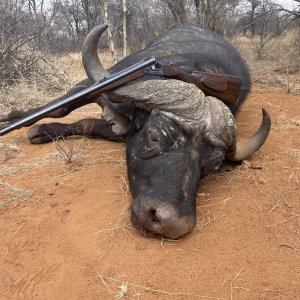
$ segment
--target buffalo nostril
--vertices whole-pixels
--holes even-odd
[[[151,221],[155,223],[160,221],[159,220],[157,217],[157,210],[153,208],[152,207],[149,211],[149,216]]]

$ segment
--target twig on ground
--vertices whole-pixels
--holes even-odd
[[[185,292],[171,292],[163,290],[157,289],[152,288],[140,285],[122,281],[114,278],[105,276],[98,273],[97,273],[101,280],[103,284],[107,289],[110,294],[114,294],[117,295],[118,291],[114,292],[111,288],[112,287],[116,289],[121,288],[115,286],[114,283],[121,283],[126,285],[127,287],[127,292],[128,294],[129,286],[141,289],[149,292],[162,294],[170,296],[183,296],[200,298],[213,299],[218,299],[220,300],[225,298],[223,298],[210,296],[206,296],[193,293]],[[112,283],[108,285],[107,281]]]
[[[235,281],[242,271],[244,267],[243,266],[240,270],[235,276],[232,280],[230,284],[230,289],[231,293],[230,295],[230,299],[233,300],[233,289],[237,287],[234,287],[233,285],[234,281]]]

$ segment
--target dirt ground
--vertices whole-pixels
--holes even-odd
[[[113,299],[117,298],[138,299],[299,299],[300,289],[300,96],[267,90],[267,86],[256,84],[246,103],[238,116],[238,127],[240,136],[247,136],[256,130],[261,118],[260,108],[264,107],[270,112],[273,123],[271,133],[265,145],[252,158],[237,166],[224,166],[221,172],[207,176],[202,180],[197,197],[197,225],[195,231],[179,241],[148,239],[141,236],[130,224],[128,210],[131,199],[127,183],[124,145],[100,140],[77,140],[60,144],[30,145],[26,139],[26,128],[0,138],[0,299]],[[60,147],[69,147],[64,152],[74,151],[76,155],[69,164],[60,156],[63,151]],[[70,121],[89,112],[88,107],[66,118]]]

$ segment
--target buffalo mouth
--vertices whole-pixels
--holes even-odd
[[[196,219],[195,215],[181,215],[178,209],[171,204],[163,202],[159,200],[154,200],[149,199],[141,201],[135,200],[131,206],[131,221],[133,225],[143,236],[151,238],[160,238],[164,237],[170,239],[178,239],[187,234],[193,231],[196,223]]]

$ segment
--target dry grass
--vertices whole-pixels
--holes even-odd
[[[69,88],[72,80],[69,74],[72,73],[73,63],[75,62],[65,62],[67,58],[61,58],[53,56],[51,58],[51,63],[45,71],[45,75],[41,74],[38,72],[30,74],[30,77],[20,77],[13,85],[1,84],[0,103],[0,108],[1,112],[6,112],[12,108],[17,107],[20,109],[27,109],[31,107],[36,107],[48,102],[53,98],[61,94]]]
[[[0,196],[1,194],[0,203],[0,207],[5,205],[9,203],[24,201],[25,200],[33,195],[33,191],[30,189],[26,189],[22,187],[10,184],[10,183],[0,180]]]
[[[1,168],[0,175],[3,176],[16,175],[17,173],[20,177],[21,173],[24,174],[31,171],[44,166],[49,165],[49,161],[47,160],[33,160],[30,162],[22,163],[18,165],[12,165],[14,166],[6,165],[1,166]]]
[[[70,163],[75,159],[80,156],[82,156],[86,154],[88,147],[88,139],[85,137],[79,139],[75,137],[68,138],[62,137],[57,137],[57,138],[53,140],[53,146],[57,153],[58,157],[67,163]]]
[[[273,124],[273,129],[277,131],[286,132],[286,133],[290,131],[290,130],[300,126],[300,118],[296,118],[292,119],[286,116],[286,113],[283,111],[281,111],[277,119]]]
[[[284,32],[281,36],[277,37],[269,37],[265,38],[266,43],[264,45],[262,50],[261,57],[259,57],[259,50],[261,42],[259,37],[255,37],[251,38],[243,36],[237,36],[231,41],[239,51],[246,60],[251,64],[257,61],[270,61],[277,62],[276,66],[278,69],[284,65],[283,71],[289,66],[291,71],[299,71],[300,63],[299,55],[300,33],[299,29],[295,29],[288,31]]]
[[[205,200],[206,204],[202,204],[205,201],[201,201],[201,204],[201,205],[196,206],[199,211],[199,216],[197,220],[197,224],[195,228],[196,232],[198,230],[203,230],[203,229],[214,221],[219,219],[223,215],[221,215],[227,203],[233,197],[232,194],[232,190],[233,192],[232,188],[228,195],[224,197],[214,198],[209,198]]]
[[[18,157],[22,155],[23,149],[17,145],[12,143],[0,143],[0,162],[3,161],[7,161]]]
[[[40,85],[35,82],[31,82],[29,85],[25,81],[13,86],[6,86],[2,88],[0,96],[0,107],[1,113],[8,113],[11,109],[15,108],[22,109],[27,109],[32,107],[36,107],[52,100],[53,95],[57,96],[51,92],[50,94],[46,90],[46,82],[44,85]]]
[[[75,84],[86,77],[82,65],[80,53],[70,53],[63,56],[55,57],[52,58],[55,63],[57,69],[64,76],[65,80],[59,80],[60,76],[51,82],[51,86],[57,87],[49,89],[49,80],[37,74],[31,77],[30,82],[25,78],[21,79],[19,82],[12,86],[2,85],[0,89],[0,113],[8,113],[12,108],[16,108],[25,110],[33,107],[37,107],[43,105],[65,93]],[[101,51],[99,54],[103,62],[104,67],[107,68],[111,66],[112,60],[108,51]]]
[[[254,82],[262,83],[283,91],[289,93],[300,93],[300,33],[299,28],[285,32],[281,37],[266,38],[266,43],[262,46],[259,37],[250,38],[242,36],[236,36],[231,42],[240,52],[241,54],[246,60],[250,68]]]
[[[129,219],[126,213],[122,215],[126,215],[126,221],[124,217],[121,222],[115,221],[110,223],[108,228],[102,229],[96,232],[95,234],[109,233],[108,234],[108,239],[103,251],[101,251],[97,258],[97,261],[100,262],[108,253],[113,247],[116,242],[117,247],[119,250],[119,252],[122,252],[125,246],[127,241],[129,241],[135,244],[139,249],[143,249],[144,247],[142,243],[137,239],[136,239],[132,233],[134,230],[131,224],[127,224]]]
[[[142,293],[144,292],[157,295],[157,297],[167,296],[171,298],[178,296],[186,298],[184,299],[194,298],[217,299],[221,300],[225,298],[223,298],[210,296],[187,292],[172,292],[164,290],[153,288],[150,287],[128,282],[123,279],[121,280],[113,277],[109,277],[102,275],[98,273],[102,283],[106,289],[108,293],[116,298],[121,298],[126,297],[126,299],[139,299],[143,296]]]

